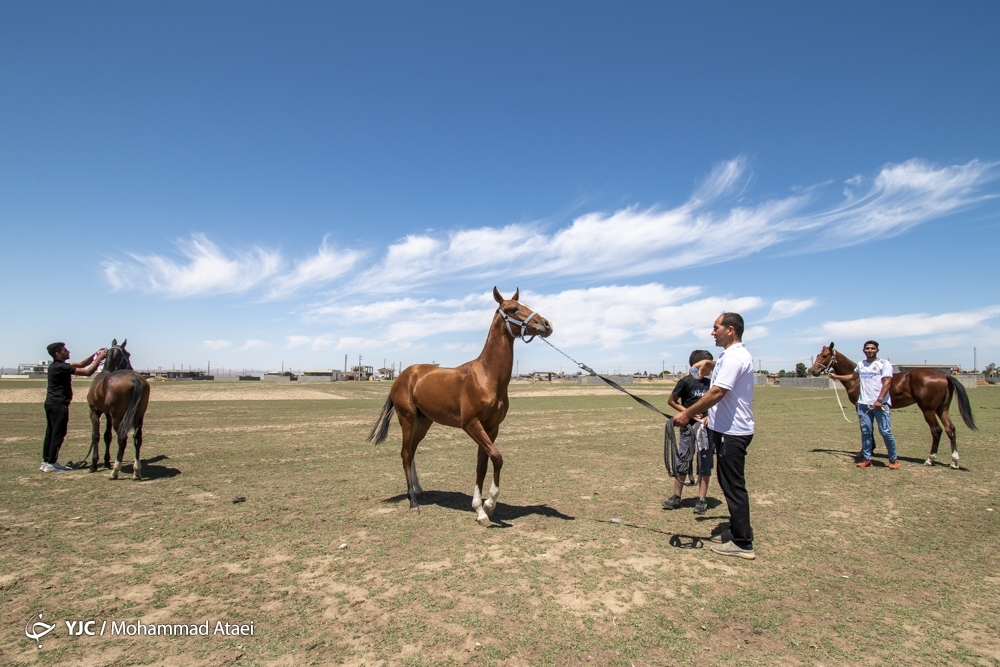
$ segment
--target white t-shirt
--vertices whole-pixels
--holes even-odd
[[[889,360],[877,359],[870,363],[866,360],[861,361],[854,370],[858,373],[860,380],[860,391],[859,404],[870,405],[876,401],[882,388],[884,378],[893,376],[893,369]],[[883,402],[886,405],[891,405],[889,393],[887,393]]]
[[[754,381],[753,374],[753,360],[751,355],[741,342],[732,345],[724,350],[720,356],[711,377],[711,384],[728,390],[723,399],[708,411],[708,426],[714,431],[732,435],[749,435],[754,433],[754,420],[752,408]]]

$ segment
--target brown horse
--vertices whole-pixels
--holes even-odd
[[[415,451],[433,422],[462,429],[478,444],[478,460],[472,505],[480,525],[488,526],[498,498],[502,457],[494,443],[509,407],[508,388],[512,373],[514,340],[518,338],[551,335],[553,328],[547,320],[518,302],[519,289],[506,301],[494,287],[493,294],[499,306],[493,318],[485,345],[478,358],[455,368],[445,368],[424,364],[409,366],[398,376],[368,438],[377,445],[386,439],[392,414],[396,412],[402,431],[401,454],[411,509],[418,509],[416,495],[422,493],[415,466]],[[482,499],[483,483],[490,460],[493,464],[493,482],[486,501]]]
[[[131,368],[129,352],[125,349],[127,339],[119,346],[115,338],[107,352],[104,368],[95,378],[88,393],[88,401],[92,426],[92,440],[93,458],[89,471],[97,472],[101,416],[107,414],[107,426],[104,437],[105,447],[104,466],[110,468],[110,444],[112,426],[117,434],[118,450],[115,464],[110,479],[118,479],[129,432],[135,429],[133,440],[135,455],[133,474],[135,480],[141,480],[141,467],[140,454],[143,422],[149,399],[149,383]]]
[[[965,424],[972,430],[977,429],[965,387],[954,377],[934,369],[917,369],[894,374],[890,386],[891,409],[897,409],[916,404],[921,411],[931,431],[932,441],[930,456],[924,463],[931,467],[936,460],[942,429],[937,420],[942,423],[951,443],[952,469],[959,469],[959,456],[956,443],[955,427],[948,413],[953,395],[957,395],[960,413]],[[815,376],[832,370],[836,375],[852,375],[857,364],[834,348],[832,341],[828,347],[824,345],[809,372]],[[854,379],[842,382],[852,403],[856,406],[860,395],[860,379]]]

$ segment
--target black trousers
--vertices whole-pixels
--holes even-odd
[[[57,463],[59,452],[67,432],[69,413],[69,403],[45,403],[46,421],[46,429],[43,446],[43,462]]]
[[[709,429],[708,433],[717,453],[718,481],[726,499],[730,515],[731,531],[735,545],[745,549],[752,549],[753,533],[750,520],[749,496],[746,488],[744,471],[747,449],[754,435],[727,435]]]

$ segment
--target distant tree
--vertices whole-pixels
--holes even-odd
[[[779,378],[783,378],[787,376],[786,372],[783,368],[782,370],[779,370],[778,375]]]
[[[795,373],[797,377],[803,378],[807,376],[807,368],[805,364],[799,361],[796,365]]]
[[[766,375],[770,375],[770,372],[767,370],[766,369],[758,371],[759,374]]]

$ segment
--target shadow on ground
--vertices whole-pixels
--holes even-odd
[[[856,450],[842,450],[818,448],[814,448],[809,451],[815,453],[824,453],[833,455],[839,457],[845,457],[856,463],[860,461],[859,452]],[[873,466],[887,467],[888,463],[888,456],[877,451],[872,454]],[[915,464],[925,464],[925,459],[916,457],[898,456],[898,460]],[[950,454],[948,454],[934,464],[939,465],[949,466]],[[968,469],[960,465],[959,470],[968,472]]]
[[[182,473],[176,468],[155,464],[169,458],[165,455],[159,455],[152,458],[142,460],[142,481],[150,481],[174,477]],[[131,475],[134,471],[134,464],[123,464],[121,471],[122,473]]]
[[[498,503],[491,520],[501,527],[511,527],[506,521],[518,519],[530,515],[535,515],[571,521],[576,519],[546,505],[530,505],[520,506],[503,503]],[[419,505],[434,505],[453,510],[472,513],[472,496],[466,493],[450,491],[426,491],[418,496]],[[408,499],[408,495],[404,493],[389,498],[383,499],[382,503],[391,504],[398,503]]]

